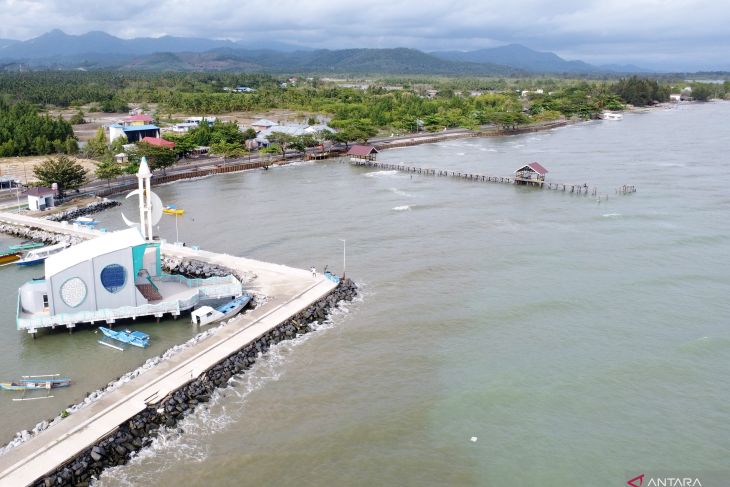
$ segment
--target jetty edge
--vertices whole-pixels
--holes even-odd
[[[357,294],[356,284],[348,278],[336,283],[322,275],[313,277],[310,271],[239,257],[172,245],[162,244],[162,255],[180,261],[194,261],[230,269],[235,272],[256,276],[246,286],[269,297],[265,303],[217,328],[214,334],[165,360],[54,425],[0,456],[0,485],[86,485],[106,468],[126,463],[134,453],[150,443],[162,427],[172,427],[199,404],[207,402],[217,388],[226,387],[230,378],[245,371],[273,345],[314,330],[313,323],[324,319],[339,302],[352,300]],[[27,227],[34,232],[82,240],[92,238],[99,231],[73,228],[56,222],[0,212],[0,221],[6,227]]]

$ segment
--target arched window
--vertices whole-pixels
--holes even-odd
[[[123,266],[116,264],[110,264],[102,269],[100,276],[101,283],[106,290],[111,293],[116,293],[123,289],[126,283],[126,270]]]

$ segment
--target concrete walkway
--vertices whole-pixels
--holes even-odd
[[[17,486],[26,485],[45,475],[113,431],[121,424],[146,408],[148,404],[156,403],[229,355],[237,351],[332,291],[337,285],[320,275],[314,278],[309,271],[244,258],[174,246],[162,245],[162,253],[167,256],[190,258],[220,265],[244,272],[254,272],[257,277],[245,287],[251,290],[251,285],[268,296],[269,300],[263,305],[238,317],[213,335],[161,363],[93,403],[0,457],[0,485]],[[16,215],[0,214],[0,222],[29,225],[51,231],[77,235],[89,238],[100,232],[73,228],[68,225]]]

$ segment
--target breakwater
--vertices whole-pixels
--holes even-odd
[[[311,332],[315,322],[326,319],[328,313],[341,301],[351,301],[357,294],[357,286],[349,279],[343,279],[335,289],[306,308],[257,338],[246,346],[221,360],[194,379],[156,403],[149,403],[145,409],[120,425],[116,430],[75,456],[53,471],[37,479],[33,485],[40,487],[61,486],[86,486],[106,468],[126,464],[134,454],[152,442],[162,428],[172,428],[187,415],[193,413],[198,406],[209,401],[213,392],[217,389],[227,387],[230,379],[237,375],[243,374],[270,348],[280,342]]]
[[[0,232],[9,235],[25,240],[29,240],[41,242],[48,244],[52,244],[64,242],[72,245],[80,242],[85,239],[77,236],[53,232],[32,226],[24,226],[5,223],[0,223]]]
[[[73,207],[58,213],[49,216],[45,219],[52,221],[62,221],[73,220],[80,217],[100,212],[113,207],[120,206],[121,202],[109,200],[105,198],[100,201],[96,201],[88,204],[82,207]]]

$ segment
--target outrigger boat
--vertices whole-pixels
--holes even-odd
[[[150,336],[148,334],[138,331],[125,330],[117,331],[103,327],[99,327],[99,330],[107,337],[125,344],[132,345],[141,348],[145,348],[149,346],[149,340]],[[99,341],[99,343],[107,345],[105,342]]]
[[[29,250],[42,247],[46,245],[41,242],[34,242],[29,240],[27,241],[21,242],[21,244],[9,246],[8,249],[10,251],[20,251]]]
[[[67,377],[61,377],[60,374],[48,374],[46,375],[40,375],[22,376],[18,381],[6,382],[0,383],[0,389],[10,391],[23,391],[23,397],[19,398],[14,398],[13,401],[18,401],[50,398],[54,396],[49,395],[37,397],[25,397],[25,391],[45,390],[50,391],[52,389],[71,386],[71,379]]]
[[[0,265],[5,265],[17,261],[22,257],[22,253],[18,251],[6,251],[4,252],[0,251]]]
[[[45,261],[46,258],[68,247],[68,243],[63,242],[61,243],[41,248],[30,250],[23,259],[17,261],[15,265],[23,266],[27,266],[39,264]]]
[[[176,206],[172,205],[168,205],[163,208],[163,212],[167,214],[178,215],[183,215],[185,212],[185,210],[176,208]]]
[[[250,294],[244,294],[222,305],[214,308],[209,306],[203,306],[191,312],[191,318],[193,323],[202,326],[206,325],[232,317],[238,313],[251,301],[252,297]]]

